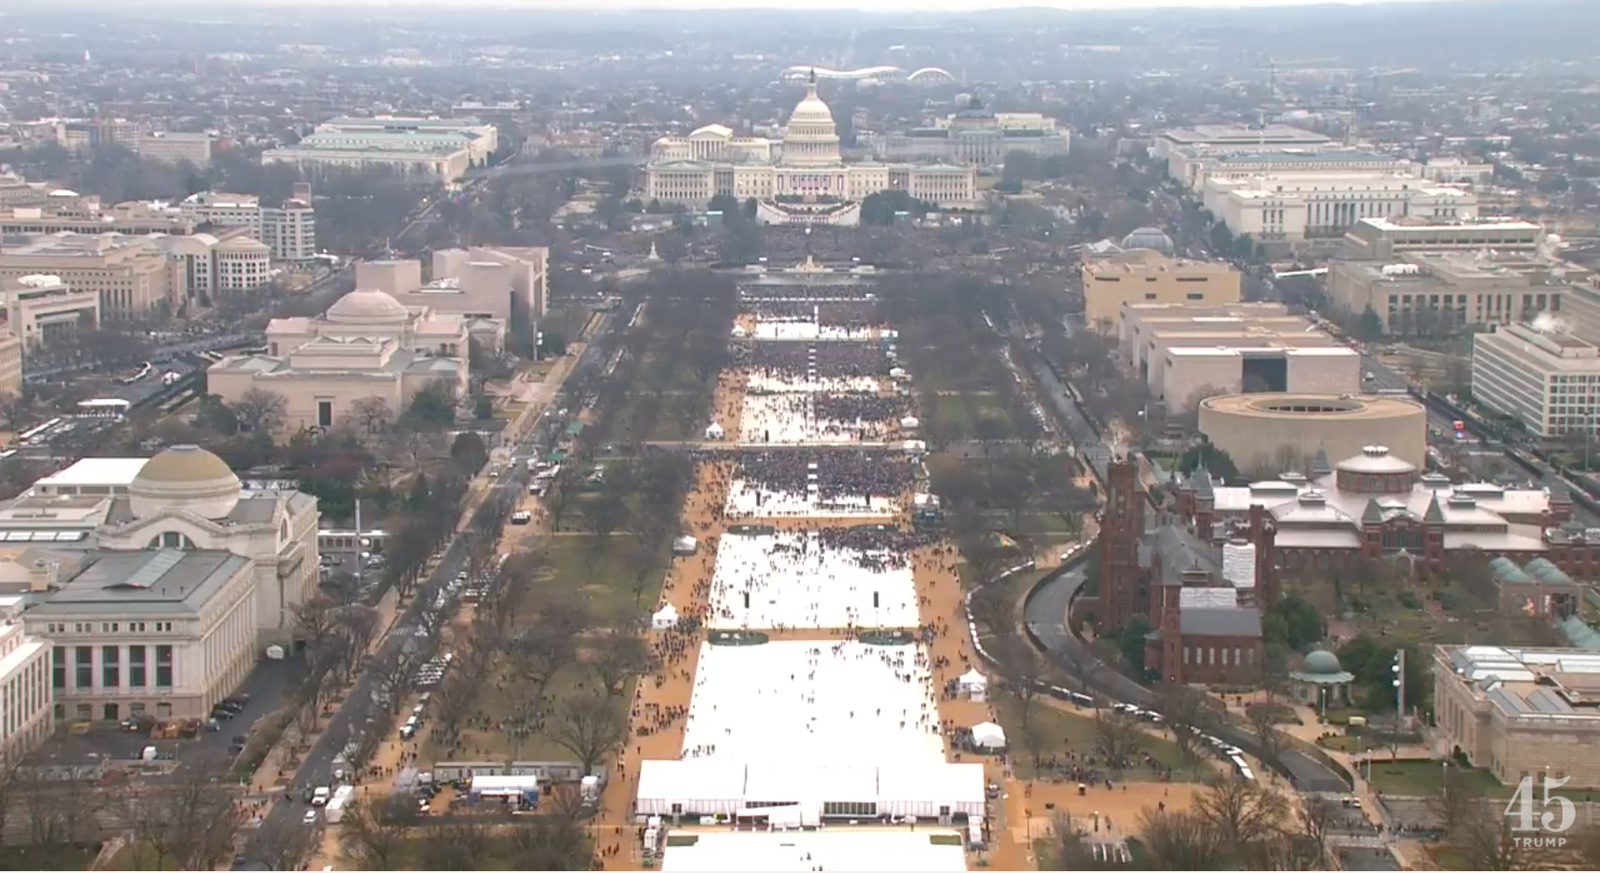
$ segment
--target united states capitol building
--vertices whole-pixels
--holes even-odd
[[[646,196],[662,204],[703,208],[718,194],[757,202],[757,220],[764,224],[854,226],[860,223],[860,200],[876,192],[899,190],[941,208],[975,208],[977,199],[976,174],[974,168],[941,163],[913,164],[843,161],[832,112],[818,95],[814,75],[807,82],[806,93],[789,118],[781,143],[758,137],[737,136],[723,125],[707,125],[683,137],[671,136],[655,141],[647,169]]]

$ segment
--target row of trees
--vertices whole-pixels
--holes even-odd
[[[575,788],[559,785],[545,796],[539,816],[522,817],[510,822],[501,819],[477,821],[457,819],[437,824],[422,818],[412,799],[394,794],[380,801],[363,800],[348,808],[341,823],[340,845],[345,858],[363,870],[393,870],[408,869],[465,871],[489,869],[491,865],[524,870],[584,870],[591,862],[593,848]]]

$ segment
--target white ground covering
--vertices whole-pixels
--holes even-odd
[[[857,563],[863,553],[853,549],[825,549],[819,537],[805,531],[777,531],[771,536],[724,535],[719,540],[709,601],[711,608],[709,627],[723,629],[882,627],[909,628],[919,625],[916,591],[910,566],[874,570]],[[745,593],[749,594],[749,606],[745,607]]]
[[[693,833],[699,838],[694,846],[677,846],[666,849],[661,861],[663,871],[706,871],[712,873],[727,871],[862,871],[928,871],[932,873],[967,870],[963,845],[933,845],[929,839],[932,834],[960,835],[957,830],[933,828],[905,830],[835,828],[820,831],[758,832],[696,831],[671,831],[672,835]]]
[[[741,762],[804,760],[880,765],[892,762],[938,764],[945,761],[932,680],[925,646],[874,646],[856,642],[781,641],[752,646],[702,645],[685,730],[683,756]]]
[[[746,394],[743,399],[739,439],[741,443],[847,443],[880,440],[887,429],[885,422],[856,419],[850,421],[820,420],[815,417],[812,394],[785,393],[781,394]]]
[[[887,496],[860,497],[855,495],[833,498],[825,503],[816,491],[809,494],[785,491],[773,491],[760,488],[736,477],[731,484],[725,510],[726,515],[733,518],[820,517],[881,517],[895,515],[899,510],[898,502]]]
[[[752,370],[747,381],[748,388],[755,392],[806,393],[877,393],[880,389],[880,380],[870,376],[806,379],[774,371]]]
[[[877,327],[859,327],[853,328],[837,326],[824,327],[813,321],[784,321],[760,320],[756,325],[753,337],[759,340],[834,340],[865,341],[877,339],[881,333]]]

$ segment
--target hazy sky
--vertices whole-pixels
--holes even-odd
[[[1067,9],[1249,8],[1254,7],[1324,5],[1368,5],[1429,2],[1436,3],[1455,2],[1459,0],[428,0],[424,3],[413,0],[340,0],[339,5],[392,6],[402,8],[453,6],[497,7],[502,8],[619,11],[635,9],[771,8],[797,12],[812,8],[853,9],[890,12],[921,11],[958,11],[1039,7]],[[237,6],[269,5],[288,6],[321,5],[310,0],[242,0]],[[190,5],[186,0],[154,0],[145,6]]]

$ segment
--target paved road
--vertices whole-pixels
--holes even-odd
[[[386,718],[373,701],[379,670],[369,669],[363,672],[317,742],[303,760],[289,793],[297,798],[310,788],[331,783],[334,760],[370,720]],[[449,542],[436,569],[420,588],[380,646],[373,663],[391,663],[402,656],[405,647],[425,638],[413,633],[423,622],[423,607],[433,602],[440,588],[457,574],[466,556],[465,537],[457,536]],[[279,803],[271,810],[244,856],[248,858],[262,856],[258,848],[286,828],[306,827],[300,820],[305,807],[298,803]],[[597,370],[617,338],[615,322],[608,315],[595,332],[603,339],[589,344],[568,374],[567,384],[582,384],[573,376]],[[529,475],[525,465],[516,465],[492,484],[479,509],[479,514],[490,512],[496,501],[506,500],[513,506],[527,487]],[[563,430],[560,421],[551,426],[534,428],[528,439],[516,446],[516,455],[523,457],[548,450],[550,441]],[[575,410],[581,405],[569,396],[565,384],[550,401],[549,407]]]

